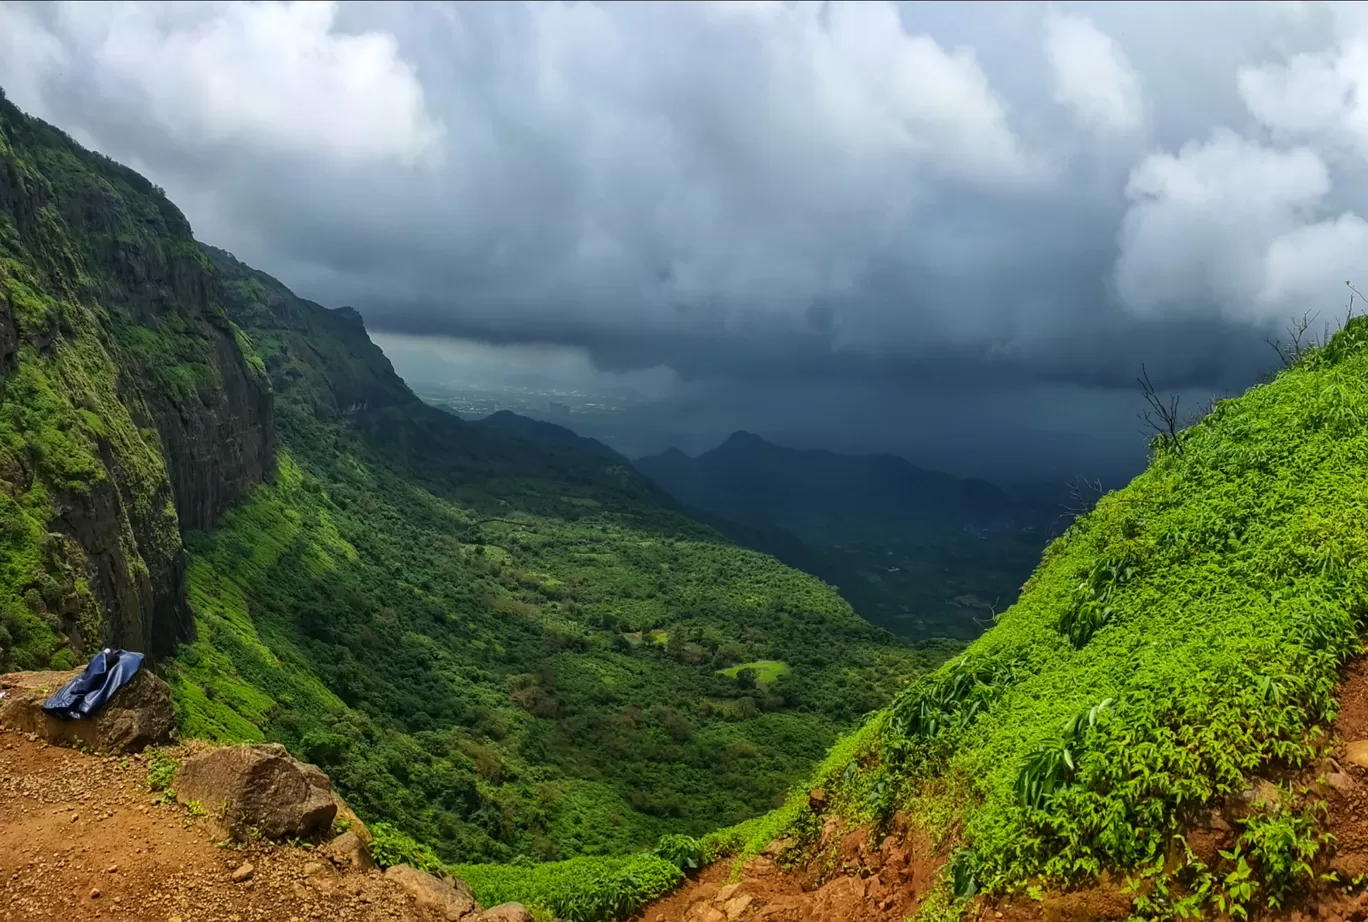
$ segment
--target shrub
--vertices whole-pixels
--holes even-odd
[[[178,761],[168,756],[162,750],[153,750],[148,758],[146,783],[149,790],[153,792],[165,792],[169,791],[175,774],[181,765]]]
[[[704,855],[702,844],[696,839],[687,835],[669,834],[662,837],[654,850],[655,854],[686,872],[699,867]]]
[[[371,848],[373,856],[379,865],[386,868],[397,865],[407,865],[429,873],[441,873],[443,866],[434,853],[418,843],[412,838],[389,824],[381,822],[371,825],[370,830],[373,839]]]

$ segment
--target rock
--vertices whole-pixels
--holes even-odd
[[[176,798],[182,803],[198,802],[218,833],[245,842],[258,835],[271,839],[312,838],[329,831],[336,814],[330,779],[318,767],[293,759],[280,744],[226,746],[188,758],[176,776]]]
[[[340,872],[329,862],[307,862],[302,870],[305,881],[309,886],[323,894],[331,894],[338,884]]]
[[[765,846],[761,853],[762,856],[769,858],[777,858],[796,845],[796,840],[790,837],[785,837],[773,840]]]
[[[1368,768],[1368,740],[1359,740],[1344,744],[1345,761],[1353,765],[1363,768]]]
[[[1352,777],[1345,773],[1339,772],[1332,772],[1325,776],[1326,784],[1331,788],[1343,794],[1346,794],[1353,790],[1356,785]]]
[[[734,883],[723,886],[719,889],[715,898],[717,902],[724,903],[731,899],[740,888],[741,883]]]
[[[738,920],[750,905],[753,899],[751,895],[747,894],[742,894],[729,901],[723,908],[728,920]]]
[[[254,866],[249,862],[245,862],[232,872],[232,882],[239,883],[250,880],[254,873]]]
[[[809,806],[815,812],[820,813],[824,811],[829,804],[828,794],[819,788],[811,791],[809,795]]]
[[[354,832],[349,831],[332,839],[323,849],[323,855],[340,868],[367,871],[377,866],[366,843]]]
[[[776,862],[766,857],[759,856],[746,861],[742,868],[745,876],[755,879],[775,876],[780,873],[780,869]]]
[[[405,865],[395,865],[386,870],[384,876],[412,896],[419,907],[433,910],[439,913],[449,922],[456,922],[465,916],[479,912],[479,905],[463,882],[458,882],[459,887],[445,883],[434,876]]]
[[[82,746],[99,753],[139,752],[148,746],[170,742],[175,738],[176,719],[168,685],[144,665],[127,685],[117,691],[101,710],[85,720],[61,720],[42,712],[42,704],[65,684],[80,675],[83,670],[60,672],[21,672],[0,676],[0,727],[34,735],[36,739],[64,746]]]
[[[476,922],[533,922],[533,917],[530,911],[521,904],[514,902],[509,902],[494,907],[481,913],[475,917]]]
[[[91,899],[97,899],[101,897],[101,891],[97,888],[91,890],[89,895]]]
[[[334,826],[345,823],[346,827],[344,831],[355,834],[368,849],[373,845],[373,839],[370,832],[364,823],[351,809],[341,797],[334,791],[332,796],[337,809]]]

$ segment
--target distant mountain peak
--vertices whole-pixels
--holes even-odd
[[[626,461],[626,457],[599,440],[580,435],[566,426],[526,416],[508,409],[500,409],[479,420],[477,424],[506,431],[527,439],[547,444],[554,444],[577,448],[598,455]]]

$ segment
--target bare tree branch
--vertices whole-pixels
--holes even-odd
[[[1318,345],[1314,335],[1308,336],[1308,331],[1318,315],[1308,311],[1299,319],[1295,319],[1289,323],[1286,329],[1287,340],[1265,339],[1278,355],[1284,367],[1291,367],[1307,352]]]
[[[1346,285],[1351,292],[1350,298],[1346,308],[1345,317],[1341,329],[1348,326],[1349,322],[1355,317],[1355,299],[1362,301],[1368,302],[1368,299],[1353,285],[1351,281],[1346,281]]]
[[[1171,445],[1181,453],[1181,444],[1178,437],[1181,427],[1181,419],[1179,413],[1180,395],[1172,394],[1165,399],[1160,396],[1148,376],[1146,369],[1142,366],[1142,375],[1137,379],[1148,407],[1137,416],[1146,424],[1145,432],[1152,430],[1167,444]]]
[[[1067,483],[1069,490],[1069,501],[1064,508],[1066,513],[1073,518],[1077,518],[1090,512],[1096,505],[1105,492],[1100,480],[1083,477],[1077,477]]]

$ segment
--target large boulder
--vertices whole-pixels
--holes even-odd
[[[82,670],[59,672],[22,672],[0,676],[0,727],[33,734],[53,744],[85,748],[102,753],[138,752],[148,746],[170,742],[175,738],[176,720],[168,684],[144,667],[96,713],[80,721],[59,719],[44,712],[41,707],[55,692],[80,675]]]
[[[225,746],[202,753],[186,760],[172,783],[178,800],[183,803],[197,802],[221,834],[244,842],[260,836],[271,839],[314,838],[330,832],[337,810],[328,776],[314,765],[297,761],[279,744]]]
[[[530,911],[520,903],[512,902],[499,905],[485,911],[476,916],[474,922],[533,922],[533,917]]]
[[[448,922],[456,922],[467,917],[473,917],[480,913],[480,906],[464,882],[457,880],[448,883],[429,874],[406,865],[395,865],[386,870],[384,876],[412,896],[415,902],[420,908],[433,910]]]

